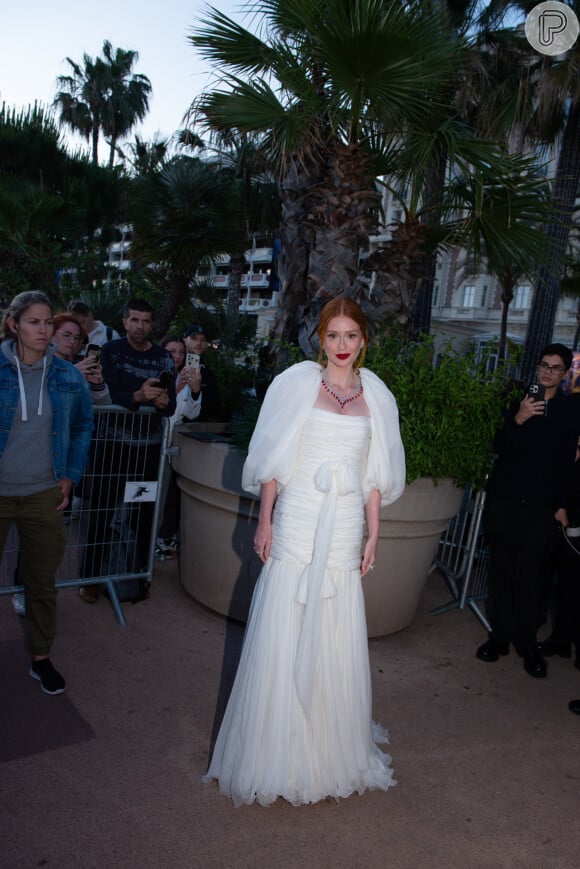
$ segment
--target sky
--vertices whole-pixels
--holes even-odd
[[[55,97],[57,76],[71,73],[66,56],[81,64],[84,52],[94,58],[100,54],[104,40],[108,39],[113,46],[137,51],[140,56],[132,71],[149,77],[153,88],[149,114],[129,138],[133,141],[135,132],[146,140],[152,140],[157,132],[164,139],[183,126],[182,119],[193,98],[212,83],[212,75],[210,65],[197,55],[187,38],[208,7],[204,0],[98,0],[94,3],[80,3],[76,0],[13,0],[4,4],[0,19],[0,102],[19,108],[38,102],[49,106]],[[212,0],[212,5],[239,22],[244,21],[239,0]]]

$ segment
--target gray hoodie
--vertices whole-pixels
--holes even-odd
[[[45,355],[30,366],[18,360],[15,342],[11,339],[2,341],[1,350],[16,369],[19,382],[19,398],[15,416],[6,447],[0,459],[0,495],[5,496],[24,496],[47,490],[56,485],[53,469],[51,446],[51,404],[46,383],[47,375],[54,353],[54,348],[49,346]]]

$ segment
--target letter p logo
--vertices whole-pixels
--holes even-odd
[[[545,47],[553,45],[556,34],[563,32],[567,26],[568,22],[567,15],[558,10],[550,10],[542,13],[539,17],[538,39],[541,46]]]
[[[580,27],[577,16],[572,8],[557,0],[551,0],[551,2],[543,2],[534,7],[528,15],[525,24],[525,32],[527,40],[534,49],[542,54],[553,56],[565,53],[576,43],[580,31]]]

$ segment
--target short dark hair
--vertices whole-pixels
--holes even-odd
[[[540,355],[540,360],[545,356],[549,356],[556,355],[560,356],[564,364],[566,370],[568,370],[572,364],[573,356],[572,351],[564,344],[557,342],[547,345],[542,351]]]
[[[137,297],[129,299],[126,304],[122,318],[126,319],[129,315],[129,311],[136,311],[150,313],[154,320],[154,311],[150,303],[146,299]]]
[[[70,300],[67,306],[67,311],[78,316],[87,316],[91,314],[92,310],[88,304],[79,298]]]

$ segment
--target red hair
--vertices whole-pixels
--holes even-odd
[[[317,329],[320,346],[318,358],[319,363],[325,365],[323,358],[323,346],[330,322],[334,317],[345,316],[354,321],[361,330],[363,345],[354,364],[355,369],[362,367],[365,358],[369,335],[366,317],[360,306],[352,299],[344,297],[337,297],[326,303],[321,312]]]
[[[54,329],[55,333],[59,329],[66,323],[74,323],[79,329],[83,342],[86,338],[86,334],[75,314],[71,314],[66,312],[58,313],[53,318]]]

